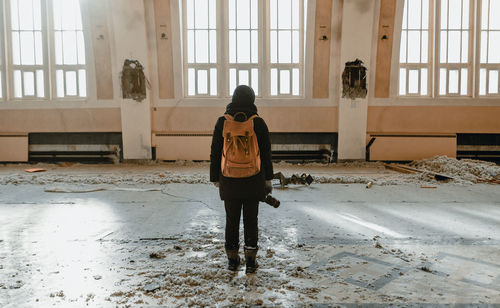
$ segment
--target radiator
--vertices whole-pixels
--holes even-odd
[[[0,134],[0,162],[28,162],[28,134]]]
[[[444,155],[455,158],[457,151],[457,139],[455,134],[451,135],[394,135],[370,134],[367,139],[373,143],[367,149],[367,154],[370,160],[393,161],[408,161],[424,159]]]
[[[152,141],[153,145],[156,149],[156,159],[163,160],[210,160],[210,151],[212,136],[212,134],[202,133],[155,133],[152,137]]]

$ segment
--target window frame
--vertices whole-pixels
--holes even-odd
[[[6,45],[6,41],[4,37],[4,23],[0,21],[0,41],[1,39],[0,46],[0,94],[1,92],[0,98],[0,102],[2,102],[6,100],[7,93],[6,88],[6,76],[5,72],[6,62],[6,58],[4,55],[4,51],[5,51],[7,47]],[[4,5],[4,1],[0,1],[0,20],[5,21]]]
[[[433,96],[432,87],[434,60],[433,54],[435,38],[435,13],[434,9],[436,0],[429,0],[428,17],[428,29],[422,29],[421,25],[419,29],[411,29],[413,30],[417,30],[421,33],[426,30],[428,33],[427,63],[408,63],[408,37],[406,37],[406,62],[402,63],[400,58],[401,50],[401,39],[403,30],[402,26],[403,22],[401,24],[399,42],[399,53],[397,54],[398,64],[397,72],[398,76],[397,89],[396,88],[397,97],[408,98],[412,98],[419,97],[424,98]],[[409,74],[410,70],[418,70],[418,93],[409,93]],[[422,89],[421,78],[421,71],[423,68],[427,68],[427,94],[425,95],[420,94]],[[405,69],[405,95],[400,94],[401,73],[401,69]],[[404,11],[408,2],[407,0],[403,0],[403,9],[402,18],[404,18],[405,13]],[[407,29],[404,30],[408,33],[409,30],[407,21]]]
[[[87,102],[91,100],[95,100],[95,88],[90,86],[90,81],[95,79],[95,74],[92,68],[93,58],[91,44],[90,29],[89,25],[87,7],[79,0],[81,19],[82,17],[82,31],[84,40],[85,60],[85,65],[55,65],[55,47],[53,17],[53,7],[52,0],[40,0],[41,12],[41,20],[43,65],[13,65],[12,34],[11,0],[7,0],[0,3],[1,14],[5,17],[5,29],[3,24],[0,25],[0,38],[5,44],[0,52],[0,56],[4,59],[1,73],[3,74],[2,85],[4,87],[3,96],[0,101],[27,102],[34,102],[38,101],[49,102]],[[68,68],[73,66],[85,70],[86,80],[86,96],[71,96],[57,97],[56,70],[60,67]],[[35,96],[24,97],[14,97],[14,70],[22,70],[35,71],[42,68],[44,79],[44,97],[40,97],[36,96],[36,80],[35,83]],[[22,84],[22,90],[24,93],[24,85]],[[5,50],[5,55],[1,54]],[[79,84],[77,86],[79,90]]]
[[[482,25],[483,14],[482,8],[485,2],[490,3],[490,0],[477,0],[477,4],[476,9],[477,13],[477,17],[475,26],[476,42],[475,41],[477,51],[474,63],[475,63],[475,77],[474,81],[476,86],[474,93],[476,97],[481,98],[496,98],[500,97],[500,63],[481,63],[481,38],[483,30]],[[489,71],[492,69],[497,70],[499,75],[498,93],[489,94]],[[481,81],[480,79],[481,69],[486,69],[485,90],[485,94],[480,94]],[[488,50],[489,46],[487,45],[486,55],[488,58]],[[487,31],[489,36],[490,29],[489,30],[489,23]],[[488,15],[490,10],[490,6],[488,9]],[[500,30],[492,30],[496,31],[500,32]],[[489,43],[489,37],[487,42]]]
[[[271,64],[270,49],[270,5],[268,0],[257,0],[258,6],[258,63],[247,63],[243,64],[233,63],[229,63],[229,0],[217,1],[216,17],[217,19],[217,41],[218,51],[216,67],[217,69],[217,95],[188,95],[188,66],[187,55],[187,0],[181,0],[182,14],[181,28],[182,38],[182,49],[183,97],[187,99],[212,98],[229,98],[233,95],[229,92],[230,72],[230,68],[245,69],[257,68],[259,73],[258,88],[258,93],[257,98],[266,99],[284,99],[288,98],[297,99],[303,99],[305,95],[305,40],[305,14],[307,10],[305,3],[310,4],[304,0],[298,0],[300,8],[299,17],[300,27],[299,32],[300,48],[299,63],[281,64]],[[292,95],[292,87],[290,87],[290,95],[279,94],[275,95],[270,95],[271,65],[277,66],[290,67],[290,73],[292,68],[299,68],[299,95]],[[290,75],[290,85],[292,86],[292,79]]]
[[[50,82],[48,78],[50,67],[48,53],[48,47],[50,43],[48,42],[47,11],[47,0],[40,0],[41,14],[42,51],[43,65],[16,65],[13,63],[12,40],[12,32],[17,30],[12,30],[11,0],[7,1],[4,1],[6,4],[4,12],[6,13],[5,20],[6,27],[4,32],[6,35],[6,40],[3,41],[7,43],[8,48],[6,48],[7,52],[7,67],[6,72],[9,80],[8,95],[10,100],[17,101],[37,101],[51,99],[51,94],[49,90],[49,86]],[[26,71],[33,71],[36,77],[36,70],[42,70],[44,78],[44,97],[39,97],[35,94],[38,92],[36,80],[34,84],[35,95],[26,97],[24,94],[24,77],[22,77],[21,92],[22,90],[22,97],[15,97],[14,82],[14,71],[18,70],[22,73]]]
[[[468,47],[468,56],[467,63],[458,62],[456,63],[441,63],[441,31],[456,31],[456,29],[451,29],[442,30],[441,27],[441,4],[443,0],[435,0],[435,9],[436,15],[434,19],[435,24],[435,42],[436,46],[435,51],[434,80],[434,89],[435,97],[472,97],[473,80],[472,76],[474,72],[474,59],[478,53],[474,53],[474,40],[476,39],[475,32],[474,15],[475,17],[475,0],[469,0],[469,23],[467,49]],[[459,70],[458,83],[458,93],[450,93],[449,88],[450,82],[449,82],[451,70]],[[446,85],[445,94],[440,94],[440,69],[446,69]],[[462,69],[467,68],[467,89],[466,94],[462,95],[461,93]],[[446,49],[448,52],[448,38]],[[447,20],[449,26],[449,17],[448,15]],[[449,1],[447,8],[449,13]],[[460,18],[462,19],[463,14]],[[461,32],[464,31],[460,29]]]

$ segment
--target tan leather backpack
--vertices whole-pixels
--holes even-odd
[[[235,117],[239,114],[243,114],[246,117],[245,113],[237,113],[234,117],[230,115],[224,115],[226,119],[224,123],[223,132],[224,142],[221,163],[222,175],[230,178],[244,178],[259,174],[261,166],[260,152],[257,137],[255,133],[253,120],[257,115],[252,116],[243,122],[235,121]]]

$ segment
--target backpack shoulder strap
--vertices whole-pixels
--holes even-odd
[[[248,118],[248,120],[252,120],[259,117],[259,116],[255,114],[253,115],[252,116]]]
[[[234,117],[228,114],[224,114],[225,119],[227,120],[234,121]]]

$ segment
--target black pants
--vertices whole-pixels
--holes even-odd
[[[244,236],[245,246],[250,247],[257,247],[258,237],[258,215],[259,201],[255,200],[225,200],[226,221],[225,238],[225,247],[228,249],[237,249],[239,246],[239,228],[241,212],[243,207]]]

